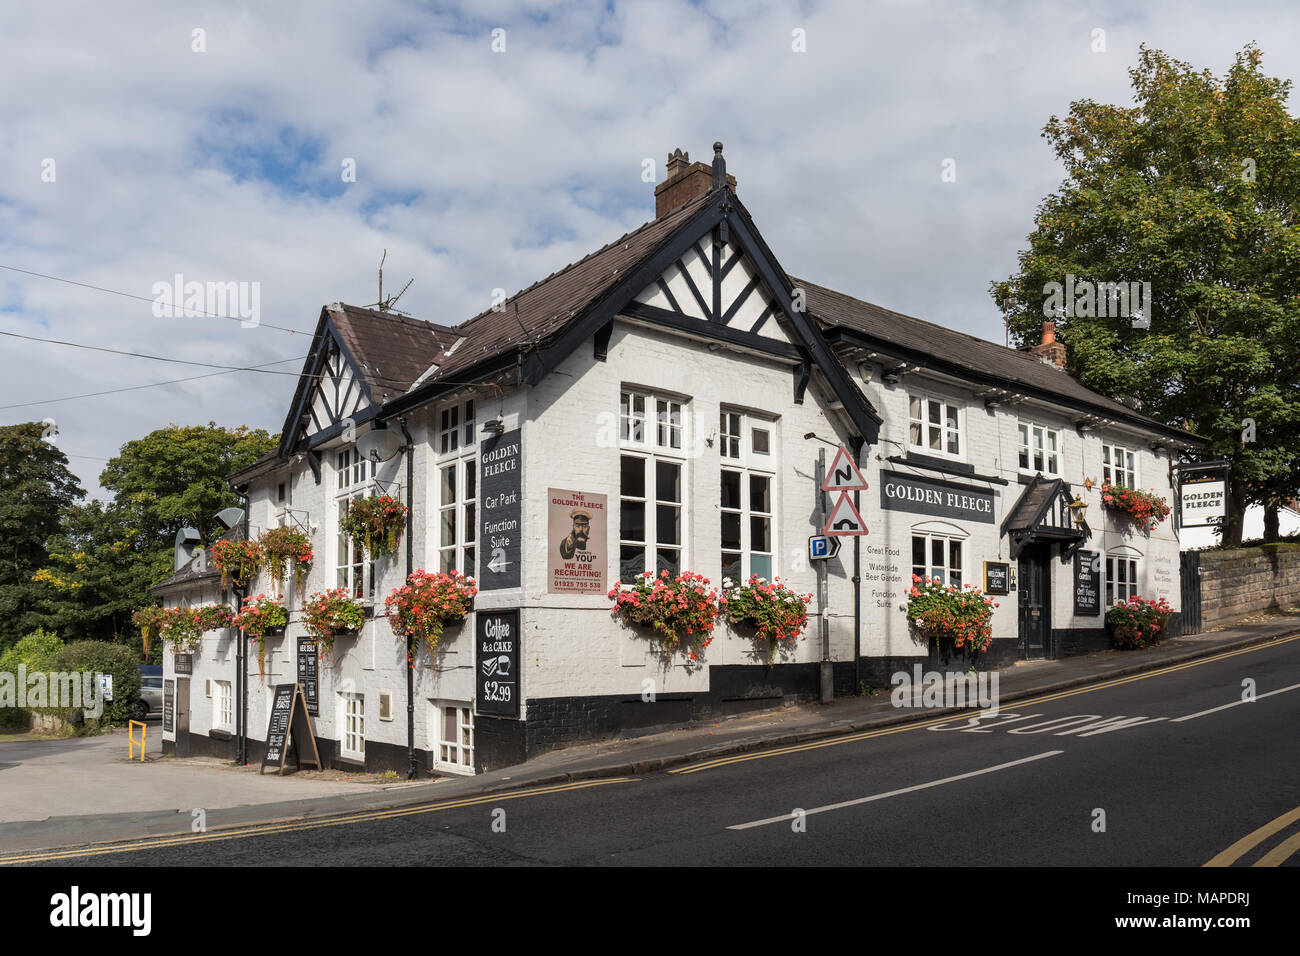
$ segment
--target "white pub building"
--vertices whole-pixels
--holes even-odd
[[[267,639],[263,676],[234,629],[207,632],[191,653],[165,655],[166,751],[236,757],[262,759],[274,686],[306,681],[316,740],[325,765],[406,772],[412,755],[422,770],[465,774],[506,766],[569,742],[818,698],[822,669],[821,620],[827,621],[835,693],[888,685],[891,673],[926,661],[931,649],[914,639],[904,609],[913,573],[1001,593],[982,667],[1103,649],[1105,608],[1134,594],[1179,603],[1179,543],[1172,519],[1149,532],[1101,504],[1102,481],[1150,490],[1172,502],[1171,463],[1199,440],[1087,389],[1070,376],[1049,322],[1041,346],[1021,352],[887,310],[786,273],[740,200],[717,143],[711,166],[675,151],[656,193],[656,218],[461,325],[446,326],[338,303],[325,306],[277,451],[229,478],[247,502],[245,535],[288,524],[309,532],[315,559],[302,589],[286,584],[287,634]],[[779,577],[802,594],[818,587],[807,538],[819,532],[815,463],[849,447],[869,483],[857,498],[869,535],[849,540],[829,564],[825,608],[812,601],[806,637],[773,660],[723,620],[700,660],[659,653],[652,633],[614,618],[608,589],[646,570],[693,571],[711,580]],[[430,652],[421,645],[408,681],[406,641],[391,630],[383,600],[412,570],[460,570],[479,581],[471,613]],[[349,501],[381,492],[410,503],[410,525],[396,554],[367,562],[338,526]],[[302,595],[340,586],[370,606],[364,626],[311,666],[301,618]],[[197,553],[154,591],[168,605],[238,601]],[[246,590],[270,592],[264,573]]]

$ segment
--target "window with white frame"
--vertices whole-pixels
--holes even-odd
[[[628,389],[622,390],[620,398],[620,580],[629,583],[644,572],[678,574],[682,569],[685,536],[683,498],[685,470],[684,398]]]
[[[462,773],[472,773],[474,768],[474,728],[473,711],[470,704],[462,702],[437,701],[434,708],[435,720],[435,745],[434,760],[435,768]]]
[[[446,454],[454,452],[461,448],[474,445],[476,440],[475,429],[475,408],[473,399],[441,408],[439,422],[439,454]]]
[[[912,574],[921,577],[937,578],[945,586],[961,587],[964,580],[964,540],[958,536],[914,529],[911,539],[912,559]]]
[[[774,506],[776,463],[774,449],[775,421],[758,415],[724,408],[720,413],[720,455],[723,461],[720,471],[719,502],[721,525],[720,547],[722,577],[739,584],[755,575],[771,580],[775,574],[774,557],[776,553]]]
[[[1136,457],[1134,451],[1119,445],[1103,444],[1103,478],[1109,481],[1113,485],[1133,488],[1137,488]]]
[[[213,725],[214,729],[229,730],[233,728],[233,703],[232,686],[230,681],[213,680]]]
[[[1106,560],[1105,592],[1106,604],[1110,606],[1124,602],[1140,593],[1138,582],[1138,569],[1139,561],[1137,556],[1121,552],[1107,555]]]
[[[438,467],[439,537],[439,569],[445,573],[454,569],[472,577],[475,572],[477,509],[477,457],[467,457],[444,464]]]
[[[365,754],[365,735],[364,694],[342,693],[340,697],[340,751],[342,756],[363,761]]]
[[[963,453],[962,418],[960,405],[946,400],[918,395],[909,395],[909,422],[908,441],[909,447],[931,453],[959,458]]]
[[[336,587],[342,588],[353,597],[374,597],[374,562],[365,560],[364,549],[358,547],[344,529],[344,522],[351,501],[370,495],[375,465],[365,460],[354,447],[338,451],[336,458],[337,487],[335,500],[337,525],[336,558]]]
[[[1057,477],[1062,476],[1061,464],[1062,454],[1062,437],[1061,430],[1023,421],[1018,423],[1019,470]]]

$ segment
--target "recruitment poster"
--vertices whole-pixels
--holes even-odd
[[[587,594],[605,594],[607,590],[605,582],[607,560],[607,499],[604,495],[565,490],[548,489],[548,532],[547,543],[548,591],[552,593]]]

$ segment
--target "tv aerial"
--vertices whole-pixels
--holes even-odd
[[[396,302],[413,283],[414,279],[410,279],[396,295],[385,298],[383,291],[383,265],[386,258],[386,249],[384,249],[378,272],[379,293],[378,302],[366,306],[366,308],[374,308],[381,312],[393,311],[399,314],[407,314],[393,307]]]

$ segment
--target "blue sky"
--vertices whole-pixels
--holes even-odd
[[[0,264],[148,297],[153,283],[172,279],[260,282],[263,328],[210,319],[155,318],[146,302],[0,270],[0,329],[234,366],[305,355],[306,338],[265,326],[311,330],[324,303],[376,301],[375,268],[387,248],[386,290],[416,280],[401,302],[415,316],[453,324],[484,309],[498,286],[513,293],[653,217],[653,185],[640,178],[647,157],[661,180],[666,154],[678,146],[705,161],[720,138],[743,200],[787,271],[867,300],[1000,342],[1004,333],[987,285],[1013,271],[1037,202],[1060,181],[1061,170],[1039,133],[1047,119],[1080,98],[1129,103],[1128,75],[1141,42],[1221,74],[1242,45],[1257,41],[1273,75],[1300,75],[1300,22],[1286,3],[688,3],[436,4],[426,3],[5,3],[0,18]],[[52,418],[86,488],[122,443],[170,422],[280,427],[294,379],[238,373],[85,401],[47,400],[191,374],[187,368],[4,338],[0,404],[43,403],[1,410],[6,422]],[[941,165],[956,160],[956,182],[941,181]],[[504,30],[505,50],[493,52],[494,30]],[[806,52],[791,49],[796,29],[806,38]],[[55,161],[55,181],[41,179],[48,159]],[[1093,50],[1097,29],[1105,31],[1105,51]],[[351,160],[355,182],[340,173]]]

